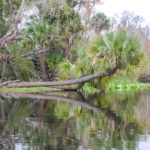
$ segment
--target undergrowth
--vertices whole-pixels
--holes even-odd
[[[126,81],[122,81],[118,80],[119,81],[114,81],[110,83],[108,88],[109,90],[113,90],[118,89],[118,90],[131,89],[150,89],[150,83],[145,83],[135,82],[131,83]]]

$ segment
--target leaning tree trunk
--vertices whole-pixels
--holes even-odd
[[[100,78],[109,76],[113,74],[117,71],[117,67],[112,68],[106,70],[108,71],[105,73],[100,73],[84,77],[79,78],[77,79],[64,81],[48,82],[15,82],[11,83],[13,82],[8,82],[0,84],[0,87],[9,87],[7,88],[16,87],[38,87],[42,86],[47,87],[54,87],[58,88],[57,87],[67,85],[78,84],[78,86],[73,88],[63,88],[61,89],[68,90],[77,90],[82,87],[85,82],[88,82],[97,78]]]

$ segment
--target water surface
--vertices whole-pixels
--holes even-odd
[[[10,94],[1,95],[0,102],[0,150],[72,150],[150,150],[150,91],[124,91],[120,92],[110,92],[106,94],[100,94],[83,97],[82,94],[70,92],[59,92],[36,94]]]

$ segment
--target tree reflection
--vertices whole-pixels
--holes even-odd
[[[140,134],[144,133],[144,123],[139,121],[138,118],[136,109],[140,101],[140,92],[134,92],[110,93],[103,95],[95,95],[85,99],[82,95],[76,93],[70,92],[72,93],[52,92],[54,93],[32,94],[6,94],[1,96],[1,100],[0,102],[2,106],[0,109],[0,114],[1,118],[6,118],[5,122],[0,122],[0,133],[6,136],[9,142],[13,134],[13,138],[18,138],[21,144],[24,148],[27,147],[27,149],[58,150],[75,150],[79,149],[83,150],[88,149],[96,150],[105,149],[109,150],[113,149],[120,150],[125,149],[129,149],[133,150],[137,148],[137,143],[139,139]]]

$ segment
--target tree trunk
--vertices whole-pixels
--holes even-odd
[[[48,79],[48,77],[46,71],[46,53],[44,50],[42,53],[41,51],[39,55],[40,69],[40,77],[43,81],[47,81]],[[41,45],[37,45],[37,50],[42,50],[43,49]]]
[[[66,49],[64,55],[64,57],[70,61],[72,61],[72,59],[70,51],[70,46],[69,39],[67,39],[66,42]]]
[[[39,87],[41,86],[48,87],[52,86],[50,87],[56,86],[54,87],[66,85],[79,84],[79,88],[81,88],[84,83],[87,82],[88,82],[97,78],[100,78],[109,76],[113,74],[117,71],[117,67],[115,67],[113,68],[107,69],[107,72],[105,73],[100,73],[84,77],[79,78],[77,79],[64,81],[48,82],[16,82],[18,83],[12,82],[11,84],[11,82],[7,84],[0,84],[0,87],[3,87],[4,86],[9,88],[14,87]],[[66,89],[69,90],[69,88]],[[73,89],[76,90],[78,89]]]

